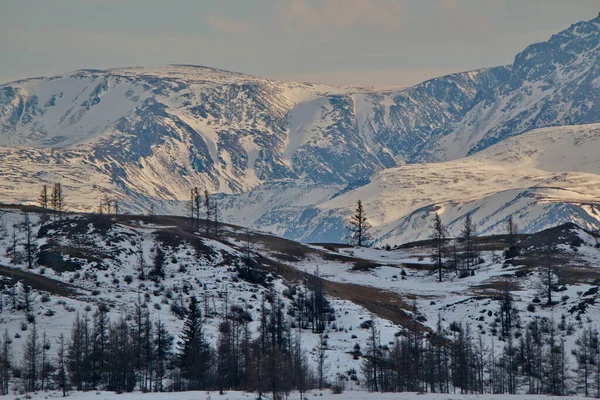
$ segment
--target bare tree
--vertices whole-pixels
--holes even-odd
[[[541,290],[543,294],[547,299],[547,304],[550,305],[552,304],[552,293],[557,283],[557,278],[554,273],[554,269],[552,263],[552,256],[556,250],[552,244],[548,243],[544,250],[546,262],[542,272],[541,281]]]
[[[317,368],[318,376],[319,390],[323,390],[323,389],[328,368],[326,361],[327,357],[326,350],[327,352],[327,338],[326,340],[322,334],[319,337],[319,345],[317,349]]]
[[[190,212],[190,224],[192,230],[200,228],[199,227],[200,204],[201,202],[200,200],[201,196],[198,187],[193,187],[190,191],[190,202],[189,206]]]
[[[442,223],[440,215],[436,212],[434,216],[434,220],[431,228],[433,231],[431,237],[434,241],[436,251],[434,255],[434,259],[435,259],[439,277],[438,278],[439,282],[442,282],[443,255],[444,247],[444,242],[448,235],[447,227]]]
[[[10,255],[12,265],[18,264],[21,257],[20,253],[18,250],[18,244],[19,244],[17,236],[17,225],[13,225],[12,229],[11,240],[9,248],[7,250],[7,255]]]
[[[25,241],[24,245],[26,256],[29,270],[33,268],[33,256],[35,251],[37,247],[34,242],[33,231],[33,225],[31,221],[30,217],[28,213],[24,213],[23,220],[20,225],[20,228],[24,231],[25,235]]]
[[[41,191],[38,200],[40,207],[42,207],[45,211],[48,207],[50,199],[48,191],[47,185],[43,185],[43,189]]]
[[[218,203],[216,199],[213,199],[212,203],[213,209],[214,232],[214,237],[218,237],[220,233],[219,220],[220,215],[219,212]]]
[[[26,382],[26,387],[27,391],[32,391],[36,390],[36,385],[38,378],[38,365],[41,347],[39,341],[36,324],[34,322],[30,333],[25,343],[23,351],[23,363]]]
[[[105,196],[103,202],[105,210],[107,215],[111,215],[112,211],[112,204],[110,198],[107,196]]]
[[[47,338],[46,331],[44,330],[42,335],[42,339],[40,345],[41,353],[40,366],[40,370],[41,390],[43,391],[47,389],[46,382],[48,378],[49,373],[52,367],[52,365],[48,357],[48,352],[50,349],[50,343]]]
[[[58,340],[57,363],[57,373],[56,378],[59,388],[62,389],[63,397],[66,397],[66,393],[68,381],[67,379],[66,350],[66,343],[64,333],[61,333]]]
[[[137,248],[136,246],[137,254],[138,268],[140,272],[139,277],[142,281],[146,279],[145,269],[146,265],[144,257],[143,239],[141,236],[139,240],[137,243]]]
[[[9,388],[10,374],[12,366],[12,341],[8,333],[8,329],[6,329],[0,342],[0,395],[7,395],[9,392]]]
[[[210,200],[209,194],[207,189],[205,189],[204,193],[204,197],[205,221],[206,235],[210,235],[210,224],[212,217],[213,208],[211,198]]]
[[[367,246],[372,239],[369,230],[371,227],[370,223],[367,220],[363,206],[361,200],[358,200],[354,213],[351,216],[349,220],[350,228],[349,226],[350,234],[351,244],[356,245],[360,247]]]
[[[61,183],[55,183],[53,189],[51,196],[50,201],[51,206],[54,212],[54,216],[55,220],[58,213],[59,219],[62,219],[62,212],[64,211],[65,203],[65,198]]]
[[[0,214],[0,239],[5,239],[8,235],[8,231],[6,227],[6,224],[2,217],[2,214]]]

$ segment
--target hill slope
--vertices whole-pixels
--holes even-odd
[[[444,271],[444,283],[437,283],[437,272],[428,259],[433,250],[431,242],[414,243],[393,251],[387,251],[341,246],[310,246],[232,226],[222,226],[218,237],[191,230],[186,219],[169,217],[67,215],[63,221],[42,221],[43,216],[33,209],[1,208],[0,215],[9,235],[0,234],[0,247],[9,249],[8,254],[0,254],[0,293],[4,300],[0,322],[9,333],[18,358],[33,319],[39,331],[45,330],[53,345],[60,332],[68,333],[77,314],[90,316],[99,304],[108,307],[110,320],[134,315],[136,302],[140,302],[175,335],[182,329],[182,315],[177,311],[189,295],[201,299],[207,339],[215,344],[226,307],[245,313],[251,331],[256,335],[261,301],[272,302],[275,294],[279,295],[286,315],[297,316],[300,293],[307,293],[314,282],[310,274],[317,268],[333,312],[325,328],[329,379],[350,376],[352,368],[363,383],[361,368],[364,356],[355,357],[355,344],[366,345],[371,322],[380,330],[382,343],[392,345],[395,337],[402,337],[411,329],[425,333],[438,331],[438,317],[443,336],[449,340],[457,339],[452,323],[467,324],[482,337],[487,349],[500,350],[505,344],[499,340],[498,323],[501,297],[505,286],[510,289],[517,317],[513,332],[516,336],[532,321],[549,321],[560,316],[564,327],[557,335],[564,339],[568,349],[573,348],[582,320],[588,318],[593,328],[598,328],[598,283],[599,237],[571,224],[560,226],[537,234],[519,236],[519,257],[507,260],[500,254],[507,245],[507,237],[480,238],[477,242],[480,260],[471,266],[472,272],[460,278],[457,272],[465,271],[462,264]],[[26,211],[34,224],[35,264],[29,270],[24,255],[25,231],[16,230],[19,255],[15,261],[10,254],[13,224],[23,220]],[[542,250],[550,242],[558,249],[552,256],[553,274],[557,279],[553,306],[540,305],[540,283],[545,275],[546,259]],[[141,277],[140,256],[150,271],[158,248],[164,252],[164,278],[150,279]],[[309,352],[309,363],[314,367],[318,361],[316,349],[322,339],[307,326],[302,330],[302,343]],[[249,275],[245,259],[249,253],[254,262]],[[26,308],[25,297],[28,292],[30,312]],[[459,259],[465,256],[459,244]]]
[[[592,124],[582,126],[547,128],[536,130],[506,140],[475,155],[450,162],[407,165],[382,171],[371,178],[368,183],[355,188],[327,187],[326,198],[315,196],[315,188],[296,192],[297,185],[264,185],[246,194],[224,199],[225,216],[231,221],[246,224],[299,240],[311,242],[336,242],[345,240],[347,220],[357,200],[362,199],[370,222],[374,225],[374,233],[381,244],[394,244],[428,238],[433,212],[439,212],[453,235],[461,231],[464,215],[471,212],[480,234],[504,233],[504,219],[513,214],[522,232],[533,232],[564,222],[574,222],[590,229],[598,229],[598,205],[600,177],[596,174],[600,166],[600,125]],[[290,200],[273,205],[262,202],[275,197]]]

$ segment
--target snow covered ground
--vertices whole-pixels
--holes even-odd
[[[432,213],[438,212],[453,235],[459,233],[464,215],[470,212],[480,234],[498,234],[504,232],[504,222],[509,215],[513,215],[522,232],[535,232],[565,222],[573,222],[589,229],[598,229],[600,214],[598,204],[600,181],[600,161],[596,155],[600,152],[600,124],[538,129],[506,140],[472,156],[442,163],[413,164],[387,169],[371,177],[368,183],[350,190],[342,190],[327,197],[317,196],[314,186],[301,192],[291,184],[272,187],[266,184],[244,194],[225,201],[224,218],[233,223],[248,224],[256,228],[295,239],[310,242],[344,242],[347,220],[358,200],[362,201],[369,221],[374,227],[372,232],[379,245],[392,245],[429,238]],[[270,204],[270,198],[278,198],[277,204]],[[309,207],[300,204],[314,204]]]
[[[290,271],[309,274],[318,271],[328,290],[333,284],[337,294],[329,297],[337,319],[327,326],[327,374],[330,379],[356,371],[361,380],[362,358],[355,359],[352,354],[355,344],[365,345],[370,332],[360,326],[371,319],[381,333],[381,342],[390,345],[403,329],[401,314],[386,314],[389,310],[380,307],[395,305],[410,319],[416,317],[428,329],[435,330],[439,319],[447,334],[452,337],[448,327],[457,322],[470,326],[474,334],[480,334],[486,346],[500,350],[503,345],[496,333],[499,308],[498,298],[505,283],[509,284],[522,328],[535,318],[546,318],[555,322],[564,321],[565,330],[558,332],[568,347],[573,348],[578,331],[589,324],[599,329],[600,314],[594,280],[600,272],[599,238],[576,228],[568,228],[556,237],[571,237],[559,246],[562,262],[556,264],[556,273],[562,280],[560,292],[555,293],[555,306],[549,307],[539,303],[542,270],[531,266],[530,258],[537,250],[524,249],[523,257],[506,266],[501,259],[501,242],[495,243],[497,250],[482,250],[473,275],[459,279],[454,272],[444,272],[444,282],[438,284],[436,271],[431,266],[431,249],[423,245],[389,251],[326,245],[305,245],[256,232],[226,228],[218,240],[195,235],[187,236],[176,227],[185,220],[151,221],[147,218],[125,217],[113,222],[106,218],[72,215],[51,229],[35,227],[36,245],[45,251],[53,251],[78,266],[72,270],[59,270],[37,266],[28,271],[24,258],[12,266],[9,254],[0,253],[0,273],[7,279],[17,271],[27,274],[20,277],[37,277],[63,283],[74,294],[64,295],[54,291],[48,296],[36,289],[33,294],[34,312],[39,332],[46,331],[54,352],[58,334],[69,332],[76,315],[92,315],[97,304],[108,304],[110,311],[109,316],[113,321],[123,314],[131,314],[135,303],[141,298],[148,306],[154,320],[160,318],[175,337],[180,332],[183,322],[170,311],[171,305],[195,294],[209,311],[206,315],[206,335],[212,343],[216,342],[225,303],[239,306],[252,315],[251,329],[256,331],[258,304],[267,288],[238,279],[235,267],[245,253],[249,238],[252,253],[261,255],[264,263],[275,262],[278,267],[270,270],[273,286],[288,307],[291,301],[283,293],[293,285],[302,285],[303,280]],[[10,308],[10,285],[2,291],[4,310],[0,315],[0,325],[9,331],[18,358],[29,328],[26,312]],[[150,269],[156,244],[165,250],[165,279],[159,283],[138,280],[140,242],[145,263]],[[0,235],[0,248],[10,248],[13,226],[23,221],[23,212],[18,209],[0,208],[7,235]],[[319,335],[296,329],[314,367],[318,358]],[[386,398],[348,390],[341,398]],[[16,230],[18,243],[24,242],[24,231]],[[347,389],[360,389],[352,380],[347,380]],[[32,221],[37,225],[39,216],[31,212]],[[358,296],[361,292],[369,293],[370,299]],[[16,293],[22,293],[22,284],[18,283]],[[573,237],[579,244],[571,245]]]
[[[347,390],[340,394],[333,394],[329,391],[317,391],[306,392],[302,398],[309,400],[336,400],[340,399],[349,400],[523,400],[553,400],[564,399],[564,397],[533,395],[475,395],[422,393],[372,393],[355,390]],[[148,393],[130,393],[118,394],[107,392],[74,392],[69,394],[69,399],[78,400],[180,400],[256,400],[256,393],[234,392],[227,392],[221,395],[217,392]],[[30,396],[34,400],[60,398],[63,393],[40,393]],[[295,392],[289,395],[288,400],[300,400],[300,394]],[[569,397],[569,399],[576,400],[584,399],[584,397]],[[271,395],[267,394],[262,397],[271,400]],[[16,398],[20,396],[6,396],[7,399]]]

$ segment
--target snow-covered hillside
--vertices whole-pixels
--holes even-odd
[[[548,400],[563,399],[559,397],[535,395],[520,396],[508,395],[480,395],[421,393],[371,393],[361,390],[344,392],[343,395],[333,394],[329,391],[313,390],[303,395],[302,399],[336,400],[342,398],[348,400],[520,400],[524,399],[533,400]],[[119,394],[103,392],[73,393],[68,397],[75,400],[185,400],[192,398],[198,400],[208,400],[222,397],[227,400],[253,400],[256,394],[230,391],[224,395],[220,395],[216,392],[152,393],[135,393]],[[39,393],[30,398],[34,400],[60,398],[61,393]],[[288,400],[300,400],[301,396],[297,393],[291,393]],[[569,397],[573,400],[580,400],[586,397]],[[266,399],[271,399],[267,394]]]
[[[598,229],[600,214],[597,203],[600,195],[600,177],[597,173],[600,169],[600,124],[539,129],[506,140],[475,155],[444,163],[411,164],[385,170],[375,175],[367,184],[334,192],[337,188],[328,186],[329,196],[324,198],[314,195],[315,190],[296,191],[296,185],[262,186],[243,195],[226,198],[224,215],[230,222],[246,224],[299,240],[311,242],[344,242],[347,220],[358,199],[362,200],[379,244],[395,244],[429,238],[432,215],[438,211],[453,234],[459,234],[465,214],[471,213],[480,234],[503,233],[505,219],[512,214],[523,232],[533,232],[565,222],[573,222],[590,229]],[[275,195],[261,195],[275,190],[279,198],[288,200],[275,206],[261,203]],[[317,205],[297,207],[304,203]]]
[[[248,314],[250,331],[256,335],[261,301],[275,293],[279,294],[287,311],[294,309],[294,292],[308,286],[311,274],[327,263],[328,252],[256,232],[223,226],[219,238],[191,232],[186,219],[166,217],[114,217],[91,215],[69,215],[62,221],[43,220],[43,214],[34,211],[27,213],[32,223],[34,268],[28,270],[23,223],[26,212],[18,208],[0,208],[0,327],[8,330],[18,361],[33,318],[40,333],[45,330],[54,353],[60,333],[68,335],[77,315],[91,317],[100,304],[109,308],[108,317],[115,322],[122,316],[132,315],[136,303],[142,302],[154,320],[160,319],[176,339],[183,328],[183,316],[174,312],[178,307],[184,310],[190,295],[200,300],[205,321],[207,338],[214,346],[227,306]],[[331,295],[330,302],[335,316],[327,326],[328,357],[331,362],[330,377],[360,369],[360,361],[349,355],[355,343],[365,341],[369,330],[359,328],[362,321],[373,320],[382,330],[382,340],[391,341],[399,328],[398,322],[406,315],[403,310],[393,310],[379,314],[371,311],[375,300],[364,302],[354,301],[353,286],[335,286],[336,296]],[[308,328],[299,331],[313,367],[317,360],[316,349],[322,339]],[[157,248],[164,253],[164,279],[150,280],[150,271],[154,268]],[[308,257],[316,262],[304,264],[299,273],[282,259],[292,257]],[[250,277],[244,274],[248,254],[255,261],[256,267]],[[338,259],[351,266],[363,260],[338,254]],[[28,312],[25,308],[24,287],[32,287]],[[14,257],[12,244],[15,240],[18,254]],[[375,295],[381,291],[373,287],[369,293]]]
[[[62,221],[42,221],[40,211],[4,207],[1,211],[3,231],[0,237],[0,248],[9,250],[0,254],[0,290],[3,307],[0,313],[0,325],[8,331],[18,360],[34,319],[39,332],[46,331],[54,355],[59,334],[68,333],[77,314],[90,317],[99,305],[107,306],[111,320],[134,313],[136,303],[140,302],[176,336],[181,330],[183,321],[177,310],[188,296],[196,296],[202,305],[207,339],[215,344],[227,306],[247,312],[250,330],[257,334],[261,300],[278,292],[287,315],[295,315],[297,294],[309,288],[309,274],[317,270],[335,316],[326,326],[327,379],[331,382],[342,377],[348,390],[364,389],[364,376],[360,369],[366,357],[356,354],[356,343],[364,349],[370,333],[369,324],[375,323],[386,349],[416,325],[427,337],[434,331],[452,341],[457,338],[456,324],[468,325],[474,335],[480,335],[488,355],[493,348],[499,355],[506,344],[499,334],[500,299],[505,287],[510,289],[516,319],[510,333],[519,339],[530,323],[559,323],[556,334],[573,350],[579,332],[587,326],[597,329],[599,319],[597,280],[600,257],[600,238],[573,225],[565,225],[532,235],[520,235],[519,256],[508,260],[501,254],[507,245],[506,237],[480,239],[478,260],[466,275],[462,265],[444,270],[442,283],[437,282],[437,272],[430,260],[433,243],[418,243],[390,251],[342,246],[311,246],[230,226],[222,226],[218,238],[190,230],[187,219],[168,217],[69,215]],[[555,281],[552,306],[541,302],[546,260],[543,249],[549,242],[558,248],[552,256],[552,275]],[[19,256],[12,258],[13,226],[24,221],[26,210],[33,225],[34,268],[27,268],[25,228],[14,227]],[[322,338],[309,330],[295,328],[309,354],[309,365],[315,368]],[[158,247],[164,252],[164,279],[148,279],[148,273],[153,267]],[[256,261],[252,275],[242,274],[247,254]],[[575,378],[569,381],[569,393],[577,392]],[[140,256],[147,268],[145,279],[141,277]],[[459,244],[459,261],[464,256]]]

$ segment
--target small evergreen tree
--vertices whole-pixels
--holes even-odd
[[[183,377],[188,381],[188,390],[202,390],[206,388],[209,382],[209,377],[211,361],[210,348],[204,337],[204,330],[201,312],[196,298],[192,296],[190,298],[186,321],[185,321],[178,345],[179,349],[179,362]]]
[[[370,223],[367,220],[363,206],[361,200],[358,200],[354,213],[351,216],[349,220],[350,239],[350,243],[359,247],[366,246],[370,244],[372,237],[369,231],[371,227]]]
[[[160,246],[156,245],[155,248],[154,253],[153,268],[150,273],[150,277],[155,280],[164,279],[165,275],[164,269],[165,261],[165,255],[163,251]]]
[[[433,231],[431,237],[434,241],[435,251],[434,258],[436,262],[436,266],[438,270],[438,278],[439,282],[442,282],[443,255],[444,247],[444,243],[446,238],[448,234],[446,226],[442,222],[439,213],[435,213],[433,223],[431,227]]]

